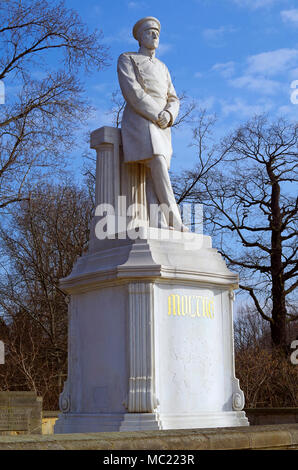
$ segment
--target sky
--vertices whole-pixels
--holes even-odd
[[[227,134],[238,125],[257,113],[267,112],[272,118],[282,115],[295,120],[298,115],[298,104],[294,104],[291,100],[295,91],[290,85],[298,78],[298,0],[103,0],[66,0],[66,5],[75,9],[90,29],[99,28],[103,33],[103,43],[109,47],[110,66],[87,77],[82,77],[89,99],[97,111],[88,124],[90,130],[106,125],[111,125],[111,117],[107,114],[111,106],[111,95],[118,87],[116,67],[118,57],[122,52],[138,50],[138,45],[132,35],[132,28],[136,21],[145,16],[156,16],[161,22],[160,46],[156,56],[168,66],[175,87],[178,94],[183,92],[200,107],[206,108],[210,114],[217,113],[217,135]],[[195,160],[195,149],[189,146],[192,136],[190,128],[186,126],[173,132],[173,142],[174,154],[171,167],[174,171],[191,167]]]

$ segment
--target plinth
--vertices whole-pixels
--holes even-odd
[[[238,277],[228,269],[220,254],[212,246],[211,238],[200,234],[186,233],[142,226],[99,240],[96,236],[96,217],[91,230],[89,251],[77,261],[70,276],[61,281],[61,287],[69,296],[69,344],[68,377],[60,398],[61,413],[55,425],[55,433],[67,433],[242,426],[249,425],[243,410],[244,398],[234,371],[233,310],[234,289],[238,287]],[[97,169],[97,204],[107,202],[115,206],[117,196],[126,194],[129,200],[144,201],[144,175],[139,167],[126,167],[126,178],[121,170],[121,137],[117,129],[103,128],[93,133],[93,146],[97,151],[98,160]],[[107,188],[109,172],[113,172],[112,184]],[[141,215],[143,222],[146,217],[145,209]],[[122,207],[114,213],[121,216]],[[126,185],[129,177],[133,184]]]

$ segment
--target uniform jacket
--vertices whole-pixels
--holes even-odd
[[[169,167],[172,153],[171,134],[171,128],[179,112],[179,100],[174,89],[169,72],[165,64],[156,58],[151,58],[138,52],[128,52],[121,55],[118,60],[118,75],[120,87],[126,103],[123,115],[121,127],[124,157],[124,161],[129,162],[135,162],[151,158],[154,155],[164,155],[167,161]],[[159,113],[164,110],[170,111],[171,119],[166,129],[161,129],[156,123]]]

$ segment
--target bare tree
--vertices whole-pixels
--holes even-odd
[[[249,293],[257,311],[270,325],[272,342],[274,346],[287,350],[287,322],[298,320],[292,306],[294,290],[297,286],[297,219],[298,203],[293,185],[297,182],[298,150],[298,125],[281,119],[271,123],[264,115],[257,116],[235,131],[222,141],[217,166],[209,166],[205,175],[196,169],[186,185],[188,174],[184,175],[184,184],[181,190],[180,200],[187,198],[205,204],[205,219],[211,232],[216,235],[220,250],[230,266],[236,267],[240,274],[241,288]],[[209,156],[205,154],[204,162],[208,162]],[[213,160],[217,155],[213,150]],[[201,162],[200,169],[206,164]]]
[[[275,354],[272,350],[264,348],[261,344],[254,347],[248,348],[237,352],[235,358],[236,375],[240,381],[241,387],[244,393],[247,408],[266,407],[270,408],[275,407],[295,407],[297,404],[297,375],[296,366],[292,364],[287,357]]]
[[[83,89],[78,76],[81,69],[88,73],[93,69],[99,70],[106,64],[107,56],[106,48],[100,44],[101,33],[96,31],[90,34],[81,19],[75,11],[65,8],[63,2],[49,2],[45,0],[12,0],[0,3],[0,79],[6,84],[6,101],[0,108],[0,209],[24,197],[24,188],[29,178],[33,185],[33,169],[39,168],[42,173],[47,165],[60,166],[65,154],[71,147],[74,141],[74,132],[80,123],[84,122],[90,111],[90,107],[82,94]]]
[[[0,283],[0,314],[5,320],[5,324],[0,325],[0,336],[6,344],[7,355],[4,370],[15,370],[5,381],[10,389],[35,389],[46,398],[45,406],[57,409],[58,395],[62,387],[67,365],[67,307],[64,294],[59,287],[59,280],[70,273],[74,262],[84,251],[88,242],[90,221],[92,216],[92,204],[86,192],[69,185],[57,186],[41,185],[30,196],[27,201],[22,202],[18,213],[14,212],[8,226],[1,230],[2,246],[2,265]]]
[[[193,169],[189,170],[185,170],[182,174],[176,175],[174,174],[172,178],[173,182],[173,187],[177,200],[178,205],[185,200],[193,200],[198,198],[198,194],[199,188],[197,183],[208,175],[213,168],[221,162],[228,151],[228,149],[223,149],[214,142],[214,135],[213,133],[217,118],[215,114],[209,114],[206,108],[199,108],[196,113],[196,116],[191,119],[190,123],[192,127],[192,141],[189,145],[195,149],[196,157],[196,163]],[[191,112],[195,111],[195,106]]]
[[[115,90],[114,90],[111,95],[111,106],[109,110],[108,110],[106,114],[111,116],[112,118],[112,123],[114,127],[120,128],[121,126],[122,116],[126,103],[123,97],[120,89],[119,88]]]

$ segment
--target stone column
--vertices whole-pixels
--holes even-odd
[[[130,220],[131,226],[142,225],[148,225],[146,194],[145,190],[146,172],[145,166],[141,164],[133,163],[126,164],[123,160],[123,155],[121,137],[121,129],[106,126],[95,130],[91,134],[90,147],[96,150],[97,155],[96,168],[96,178],[95,201],[96,207],[101,204],[110,204],[114,209],[116,218],[119,216],[126,217],[128,214],[127,224]],[[91,228],[90,245],[89,249],[95,250],[97,245],[94,235],[95,219]],[[129,214],[127,211],[130,206]]]
[[[136,283],[130,283],[128,287],[129,293],[128,303],[129,309],[128,319],[129,327],[129,380],[128,401],[127,408],[129,412],[138,413],[153,412],[157,405],[155,397],[154,382],[154,350],[153,327],[153,314],[154,310],[153,301],[153,283],[147,283],[140,282]]]
[[[121,142],[121,138],[120,129],[105,126],[96,130],[91,133],[90,147],[96,150],[97,155],[96,166],[96,179],[95,200],[96,206],[104,203],[113,205],[116,210],[117,199],[120,194],[120,154],[119,149]]]

